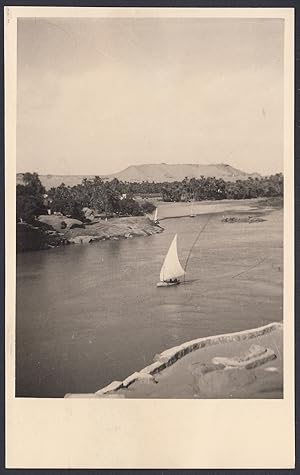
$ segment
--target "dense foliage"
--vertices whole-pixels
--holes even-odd
[[[16,188],[16,212],[18,221],[22,220],[28,223],[33,223],[38,215],[46,214],[47,210],[44,204],[44,195],[46,191],[41,182],[37,173],[25,173],[23,177],[24,185],[18,184]]]
[[[97,213],[109,216],[113,214],[120,215],[143,215],[142,209],[132,196],[126,196],[123,200],[120,183],[117,179],[110,182],[104,182],[100,177],[96,176],[93,180],[84,179],[81,184],[71,187],[66,187],[63,183],[56,188],[51,188],[49,191],[50,207],[52,211],[61,212],[65,215],[82,220],[84,220],[83,208],[95,209]]]
[[[245,199],[263,197],[283,196],[283,174],[277,174],[272,176],[259,178],[254,178],[250,177],[245,180],[230,181],[226,181],[212,177],[196,179],[185,179],[181,182],[168,183],[162,186],[162,199],[165,201],[186,201],[194,199],[198,201],[205,200],[236,199]]]
[[[227,181],[213,177],[202,177],[198,179],[194,178],[190,179],[186,178],[182,181],[155,183],[147,182],[137,183],[119,182],[119,186],[123,193],[129,192],[135,194],[146,195],[157,195],[161,197],[163,201],[188,201],[193,199],[198,201],[205,200],[236,199],[241,199],[262,197],[283,196],[283,176],[281,173],[267,177],[255,178],[250,177],[244,180],[231,181]]]
[[[50,208],[52,212],[60,212],[64,215],[84,221],[85,217],[82,209],[86,208],[93,209],[98,213],[108,216],[114,215],[123,216],[136,216],[154,212],[155,206],[147,201],[137,201],[133,198],[138,195],[142,197],[153,196],[159,197],[164,201],[172,201],[177,202],[195,200],[244,199],[249,198],[283,196],[283,177],[281,173],[267,177],[255,178],[250,177],[245,180],[227,181],[213,177],[202,177],[198,179],[194,178],[190,179],[186,178],[182,181],[157,183],[151,182],[132,183],[124,182],[114,179],[110,182],[104,181],[97,175],[93,180],[84,179],[82,183],[71,187],[64,184],[49,190],[46,204],[44,199],[45,190],[37,174],[26,173],[23,177],[25,185],[17,185],[17,218],[32,224],[37,215],[46,213],[46,207]]]
[[[155,207],[152,203],[145,201],[138,203],[133,197],[132,193],[125,193],[123,184],[117,180],[113,180],[110,182],[104,182],[101,178],[97,176],[92,180],[84,179],[81,184],[71,187],[67,186],[63,183],[55,188],[51,188],[47,193],[41,182],[37,173],[25,173],[23,177],[24,184],[18,185],[16,189],[17,209],[17,221],[23,221],[29,223],[36,223],[37,216],[43,214],[47,214],[47,208],[54,212],[59,212],[66,216],[85,221],[84,207],[95,210],[97,214],[108,216],[116,215],[121,216],[138,216],[153,212]]]

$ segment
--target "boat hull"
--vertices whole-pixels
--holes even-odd
[[[176,281],[178,282],[159,282],[157,283],[157,287],[164,287],[175,286],[180,284],[180,281]]]

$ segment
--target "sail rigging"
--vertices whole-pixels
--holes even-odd
[[[185,272],[180,263],[178,258],[177,247],[177,234],[176,234],[171,244],[167,254],[160,272],[160,281],[163,282],[178,278],[184,275]]]
[[[185,275],[188,263],[189,260],[192,252],[201,234],[203,233],[211,218],[211,215],[209,215],[208,219],[205,223],[203,227],[202,227],[197,235],[195,240],[191,248],[187,257],[184,269]]]

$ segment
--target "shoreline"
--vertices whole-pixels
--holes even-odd
[[[120,380],[151,363],[154,355],[166,349],[200,336],[204,337],[257,327],[275,321],[282,321],[282,282],[283,278],[282,255],[282,208],[267,213],[263,222],[255,221],[249,227],[247,212],[236,221],[223,221],[220,214],[213,216],[198,246],[193,247],[193,257],[190,261],[187,285],[163,292],[156,291],[156,282],[164,255],[173,234],[179,231],[179,258],[183,263],[188,255],[198,233],[208,219],[200,216],[194,219],[187,218],[180,220],[170,219],[160,224],[166,229],[160,236],[134,242],[111,242],[89,246],[76,246],[50,253],[25,256],[18,261],[20,295],[24,295],[25,303],[24,314],[28,320],[20,323],[19,332],[27,332],[28,326],[40,331],[30,339],[33,345],[37,340],[41,350],[51,343],[55,346],[56,322],[63,318],[61,341],[58,354],[60,360],[65,358],[63,368],[59,368],[58,355],[50,354],[35,371],[33,382],[28,381],[32,365],[32,358],[26,354],[26,347],[21,347],[19,355],[23,376],[18,379],[18,395],[28,394],[30,386],[38,397],[52,396],[62,398],[67,393],[91,393],[114,380]],[[181,364],[188,362],[191,355],[201,354],[200,361],[209,351],[203,348],[188,354],[154,377],[161,383],[156,385],[150,377],[148,383],[137,381],[107,397],[135,397],[146,392],[150,398],[165,392],[163,380],[176,373]],[[39,295],[46,295],[50,283],[51,297],[45,306],[30,300],[29,295],[32,284],[38,280]],[[186,372],[178,379],[177,388],[170,397],[175,398],[188,397],[185,392],[189,386]],[[54,333],[49,333],[48,326],[39,328],[40,314],[46,317],[51,313],[54,319],[51,323]],[[44,378],[41,383],[39,377],[52,364],[51,380]],[[248,345],[244,340],[235,355],[240,355]],[[75,228],[70,231],[81,234],[85,229]],[[83,350],[86,358],[75,362]],[[144,286],[140,285],[140,276],[144,278]],[[85,317],[85,309],[88,313],[88,323]],[[60,300],[61,288],[65,293]],[[180,209],[175,204],[174,211]],[[223,356],[221,352],[213,356]],[[131,273],[126,275],[127,267]]]
[[[278,199],[263,197],[265,198],[257,198],[238,200],[206,200],[193,202],[193,213],[196,217],[214,214],[229,214],[227,215],[248,213],[255,214],[263,214],[267,212],[282,209],[283,205],[283,199]],[[179,202],[175,203],[163,202],[155,202],[154,204],[158,206],[159,212],[159,220],[162,221],[166,219],[177,219],[183,217],[190,217],[191,211],[191,202]],[[177,214],[173,214],[173,210],[177,210]]]
[[[147,236],[163,232],[164,228],[153,221],[149,215],[133,217],[123,217],[111,218],[106,221],[100,220],[90,223],[84,223],[76,219],[55,215],[40,215],[38,220],[40,227],[36,227],[27,223],[17,224],[17,246],[18,252],[41,250],[47,250],[72,244],[87,244],[98,241],[128,239],[139,236]],[[193,207],[194,217],[214,215],[244,215],[248,213],[252,215],[262,215],[282,208],[282,200],[270,198],[254,198],[241,200],[209,200],[194,202]],[[155,202],[159,213],[159,222],[169,219],[176,219],[190,217],[190,202]],[[65,227],[61,228],[63,221]]]
[[[17,225],[17,238],[18,252],[45,250],[76,244],[84,245],[94,242],[112,240],[129,239],[140,236],[149,236],[154,234],[161,233],[164,229],[153,222],[146,216],[130,217],[113,218],[106,221],[100,220],[93,223],[85,224],[78,220],[63,216],[49,215],[41,215],[38,220],[45,229],[23,223]],[[62,230],[62,223],[66,226]]]
[[[139,393],[143,393],[145,389],[153,388],[153,399],[158,392],[156,384],[161,382],[155,378],[163,376],[168,369],[174,366],[181,360],[186,373],[185,358],[191,354],[199,354],[199,358],[206,350],[213,348],[214,357],[218,356],[218,348],[223,345],[230,349],[236,344],[241,343],[243,347],[250,342],[255,341],[259,341],[263,338],[267,338],[271,335],[277,333],[282,341],[283,322],[273,322],[264,326],[251,329],[199,338],[185,342],[177,346],[170,348],[155,356],[152,363],[144,368],[131,374],[122,381],[113,381],[109,384],[93,393],[79,394],[73,393],[67,393],[63,398],[104,398],[108,397],[121,398],[144,397]],[[282,356],[275,342],[275,344],[278,354],[274,357],[282,360]],[[216,370],[222,370],[223,375],[228,373],[224,373],[228,369],[216,367]],[[266,359],[257,363],[263,365],[270,361]],[[248,375],[254,370],[245,369]],[[240,371],[240,369],[236,369],[232,371]],[[173,397],[178,398],[178,394]],[[137,395],[133,394],[136,390]],[[270,360],[274,360],[273,356]],[[206,358],[202,358],[203,362]],[[173,398],[172,395],[167,396]],[[196,363],[201,364],[201,361]],[[202,351],[202,354],[198,353]]]

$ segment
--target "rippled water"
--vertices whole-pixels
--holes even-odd
[[[193,251],[188,265],[187,282],[183,285],[167,288],[156,288],[160,268],[174,234],[178,233],[179,257],[183,265],[199,230],[207,222],[208,216],[163,220],[161,224],[166,229],[163,233],[147,237],[116,241],[109,241],[20,254],[17,260],[17,338],[16,395],[26,397],[63,397],[66,392],[94,392],[114,380],[120,380],[151,363],[155,354],[182,342],[203,336],[249,328],[282,319],[282,247],[281,222],[276,214],[269,215],[267,223],[225,225],[218,214],[211,218]]]

